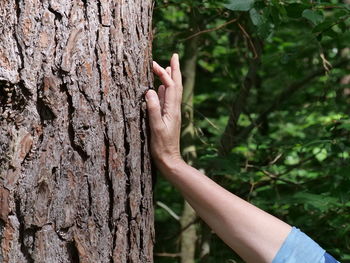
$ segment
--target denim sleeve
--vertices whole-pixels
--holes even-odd
[[[328,260],[327,256],[329,256],[318,244],[305,234],[298,229],[293,227],[290,233],[282,245],[280,249],[277,253],[272,263],[324,263],[333,262]],[[334,260],[334,263],[338,262]]]

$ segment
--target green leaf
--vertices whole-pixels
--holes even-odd
[[[324,194],[322,195],[311,194],[311,193],[300,192],[295,194],[292,198],[292,200],[296,201],[303,204],[307,206],[311,206],[319,210],[324,212],[337,205],[339,201],[335,198]]]
[[[335,23],[331,20],[328,20],[319,24],[314,28],[312,32],[314,33],[318,33],[322,32],[327,29],[333,27],[331,26]]]
[[[307,9],[303,11],[302,16],[310,21],[315,25],[319,24],[319,23],[323,22],[324,18],[323,13],[319,11],[309,10],[311,9]]]
[[[295,152],[293,152],[287,156],[285,160],[285,164],[290,165],[295,165],[299,163],[300,161],[300,159],[297,153]]]
[[[338,33],[335,31],[331,29],[329,29],[325,31],[324,34],[324,35],[328,36],[333,39],[336,39],[338,37]]]
[[[258,25],[258,32],[259,36],[260,36],[265,39],[266,39],[271,35],[273,28],[271,23],[264,21],[264,22]]]
[[[272,19],[275,24],[280,24],[281,19],[280,18],[280,13],[284,12],[283,11],[282,7],[281,6],[278,10],[278,8],[274,6],[270,7],[270,15]]]
[[[321,162],[327,158],[328,154],[327,150],[323,148],[324,149],[321,149],[317,147],[313,149],[313,154],[315,154],[316,159]]]
[[[350,123],[349,122],[345,122],[343,123],[338,127],[341,128],[345,129],[349,131],[350,131]]]
[[[262,24],[263,22],[263,18],[259,12],[254,8],[253,8],[249,11],[250,17],[251,19],[253,24],[256,26],[258,26]]]
[[[227,8],[234,11],[248,11],[253,7],[255,0],[229,0],[227,4],[223,5]]]
[[[348,29],[346,23],[344,22],[340,22],[338,25],[342,32],[343,33],[345,33],[347,30]]]

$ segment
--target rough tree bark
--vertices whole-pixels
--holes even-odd
[[[151,34],[152,0],[1,0],[0,5],[0,257],[0,262],[20,263],[45,262],[153,262],[153,214],[151,168],[148,149],[143,94],[152,84],[151,63]]]

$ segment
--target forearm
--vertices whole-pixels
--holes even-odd
[[[161,169],[163,173],[181,192],[198,214],[216,233],[221,238],[247,262],[271,262],[279,249],[291,230],[291,226],[252,205],[240,198],[232,194],[214,182],[197,170],[181,161],[172,162],[164,162]]]

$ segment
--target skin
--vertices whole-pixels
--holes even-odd
[[[181,106],[183,88],[178,54],[174,54],[171,59],[170,66],[165,69],[154,61],[153,66],[154,73],[158,76],[162,83],[157,92],[150,90],[145,95],[147,104],[151,134],[151,146],[152,156],[158,168],[165,177],[179,190],[201,218],[206,222],[219,237],[248,263],[267,263],[271,262],[291,230],[291,226],[240,198],[224,189],[199,171],[185,163],[181,157],[180,150]]]

